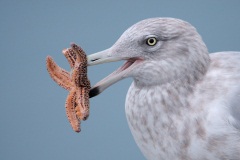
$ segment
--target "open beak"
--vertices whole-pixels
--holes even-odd
[[[99,94],[107,88],[113,84],[127,77],[131,76],[131,72],[137,65],[143,61],[143,59],[142,58],[134,57],[126,57],[118,56],[115,54],[111,52],[111,48],[109,49],[92,54],[87,57],[88,62],[88,66],[90,66],[105,63],[118,61],[122,60],[126,60],[126,62],[120,67],[115,71],[103,79],[91,88],[89,95],[90,98],[95,96]]]

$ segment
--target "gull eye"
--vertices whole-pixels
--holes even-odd
[[[158,40],[154,37],[151,37],[147,39],[146,44],[150,46],[152,46],[156,45],[157,41]]]

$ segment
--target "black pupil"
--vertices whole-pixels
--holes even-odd
[[[152,44],[154,43],[154,39],[152,37],[150,40],[149,38],[149,43]]]

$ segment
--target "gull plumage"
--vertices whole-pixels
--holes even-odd
[[[90,97],[95,96],[111,85],[122,79],[129,77],[133,77],[133,82],[128,91],[125,105],[126,115],[130,129],[138,146],[146,158],[150,160],[170,159],[179,160],[223,160],[227,159],[236,160],[240,160],[240,52],[221,52],[209,54],[205,44],[195,28],[190,24],[182,20],[171,18],[151,18],[139,22],[127,29],[112,47],[103,51],[88,56],[88,66],[93,65],[122,60],[126,60],[124,65],[95,85],[90,92]]]

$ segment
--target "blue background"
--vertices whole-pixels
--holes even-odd
[[[82,131],[78,134],[73,131],[66,117],[64,104],[68,92],[55,84],[46,71],[45,62],[46,55],[51,55],[60,66],[69,70],[69,65],[61,52],[63,48],[69,47],[70,42],[75,42],[83,47],[87,55],[110,47],[128,27],[142,19],[153,17],[173,17],[183,19],[194,25],[202,36],[209,49],[209,52],[224,51],[228,50],[235,51],[240,51],[240,0],[234,0],[203,0],[199,1],[185,0],[178,1],[174,0],[165,1],[161,0],[139,0],[131,1],[127,0],[115,1],[106,0],[94,1],[54,1],[48,0],[34,1],[0,0],[0,7],[0,94],[0,160],[33,160],[54,159],[63,160],[70,159],[101,160],[112,159],[116,160],[131,159],[143,160],[144,158],[135,143],[128,127],[124,110],[125,96],[132,79],[126,79],[116,84],[97,97],[91,99],[91,111],[89,119],[82,123]],[[89,67],[89,75],[92,85],[120,66],[123,62],[118,62]]]

